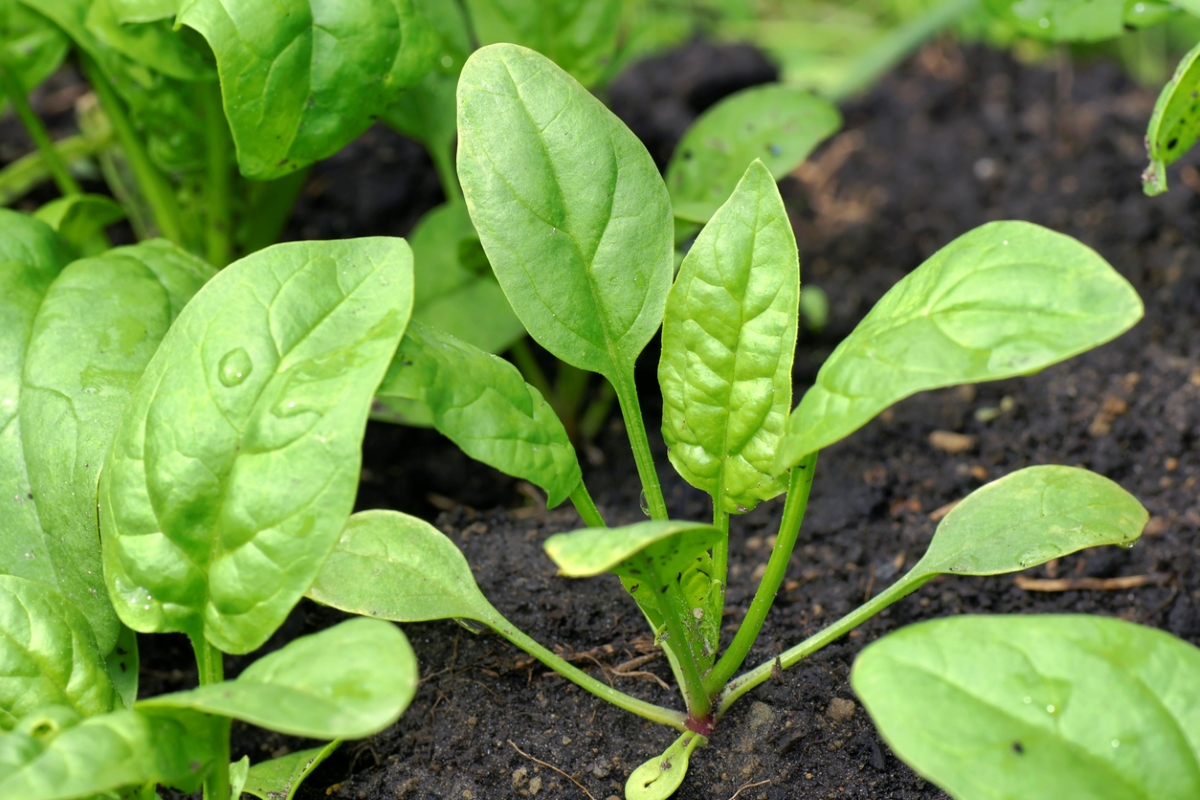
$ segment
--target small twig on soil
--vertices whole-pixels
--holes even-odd
[[[1120,590],[1136,588],[1151,584],[1162,584],[1169,580],[1169,575],[1140,575],[1103,579],[1086,577],[1057,579],[1037,579],[1019,576],[1014,579],[1017,586],[1027,591],[1050,592],[1059,592],[1075,590]]]
[[[614,672],[613,674],[621,677],[644,678],[654,681],[661,687],[666,690],[670,691],[671,687],[657,675],[647,671],[631,671],[627,672]]]
[[[578,781],[569,774],[547,762],[543,761],[524,752],[510,739],[506,741],[522,756],[540,765],[550,769],[565,777],[577,786],[591,800],[595,800],[595,797]]]
[[[738,788],[734,795],[733,794],[728,800],[736,800],[744,790],[769,784],[772,782],[769,779],[745,784]]]

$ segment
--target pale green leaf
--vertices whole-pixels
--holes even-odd
[[[700,744],[708,742],[706,738],[689,731],[681,736],[660,755],[640,765],[630,773],[625,786],[625,800],[666,800],[681,786],[687,772],[691,755]]]
[[[965,617],[924,622],[898,631],[867,647],[856,661],[850,681],[891,749],[919,773],[960,800],[1002,799],[1041,800],[1123,800],[1130,798],[1186,800],[1200,796],[1200,650],[1166,633],[1114,619],[1083,616]]]
[[[184,81],[216,80],[216,70],[204,53],[191,46],[167,18],[135,22],[121,19],[118,13],[120,0],[91,0],[85,23],[88,29],[102,47],[126,57],[168,77]]]
[[[785,491],[786,482],[773,477],[772,464],[791,404],[792,361],[796,342],[800,281],[797,249],[792,227],[772,175],[760,161],[753,162],[732,195],[695,240],[669,293],[663,328],[659,377],[664,403],[662,431],[671,462],[690,484],[709,493],[728,512],[742,512]]]
[[[774,467],[781,474],[805,456],[845,437],[896,401],[922,390],[1028,374],[1107,342],[1132,327],[1143,314],[1143,305],[1133,288],[1094,251],[1069,237],[1026,222],[993,222],[958,237],[893,287],[825,361],[815,381],[791,416]]]
[[[984,0],[991,12],[1012,25],[1022,34],[1052,41],[1081,42],[1096,42],[1121,36],[1125,30],[1127,0]]]
[[[297,751],[272,760],[255,764],[250,768],[242,791],[264,800],[293,800],[295,793],[305,778],[338,748],[341,740],[336,740],[321,747]]]
[[[718,529],[707,523],[676,521],[647,521],[613,528],[587,528],[551,536],[544,542],[546,551],[565,577],[587,577],[609,572],[643,577],[657,583],[670,579],[698,553],[709,549],[722,535]],[[649,567],[650,573],[641,570],[642,566]]]
[[[226,268],[195,297],[171,328],[136,387],[102,471],[100,497],[105,579],[123,621],[138,631],[180,631],[203,637],[224,652],[247,652],[263,644],[311,583],[336,541],[353,504],[359,478],[362,436],[371,398],[399,342],[412,306],[411,251],[401,239],[370,238],[344,241],[282,244],[260,251]]]
[[[393,724],[414,697],[418,676],[415,654],[396,625],[376,619],[356,618],[294,641],[252,663],[234,680],[201,686],[193,690],[159,696],[139,702],[136,709],[169,708],[189,709],[235,718],[268,729],[292,735],[320,739],[368,737]]]
[[[814,148],[841,127],[841,116],[832,104],[806,91],[783,85],[768,85],[749,88],[729,96],[707,110],[686,132],[674,151],[666,172],[666,180],[675,216],[704,223],[727,200],[750,163],[758,158],[776,179],[786,176],[804,161]]]
[[[439,331],[414,321],[410,325],[377,395],[385,400],[391,396],[419,401],[430,410],[434,426],[473,458],[515,477],[525,479],[545,489],[549,508],[560,504],[579,484],[582,476],[576,455],[561,421],[536,388],[525,383],[518,370],[508,362]]]
[[[56,199],[40,207],[34,215],[51,226],[82,255],[98,255],[104,244],[102,240],[96,248],[96,238],[108,226],[126,217],[126,210],[107,196],[88,194],[76,194]]]
[[[1144,192],[1149,195],[1157,195],[1167,190],[1166,170],[1192,147],[1200,136],[1200,43],[1181,59],[1173,76],[1160,93],[1147,129],[1146,139],[1150,163],[1143,176]]]
[[[403,89],[414,84],[429,70],[437,49],[437,34],[411,0],[350,0],[334,3],[297,0],[264,3],[253,0],[183,0],[176,22],[194,28],[206,39],[216,58],[224,102],[242,175],[259,180],[280,177],[334,153],[365,130],[388,107]]]
[[[673,271],[673,224],[666,189],[650,156],[637,138],[586,89],[545,57],[517,45],[493,45],[477,51],[465,65],[459,85],[459,129],[458,170],[470,213],[490,262],[515,312],[533,337],[554,355],[573,365],[623,382],[638,354],[659,327]]]

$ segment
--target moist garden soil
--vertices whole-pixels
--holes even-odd
[[[1154,625],[1200,645],[1199,453],[1195,449],[1200,420],[1200,174],[1190,161],[1171,171],[1172,191],[1152,200],[1141,194],[1142,138],[1155,98],[1108,63],[1021,66],[1004,53],[940,42],[927,47],[869,94],[845,106],[846,127],[782,186],[800,243],[803,285],[822,287],[831,299],[831,322],[822,334],[801,336],[794,373],[796,399],[812,381],[821,362],[888,288],[953,238],[991,219],[1024,219],[1065,232],[1093,247],[1131,281],[1146,302],[1146,318],[1120,340],[1024,379],[930,392],[901,402],[859,432],[821,453],[809,508],[787,578],[747,666],[757,665],[817,631],[889,585],[923,553],[946,506],[991,480],[1032,464],[1083,465],[1120,483],[1144,503],[1153,515],[1142,540],[1133,549],[1105,548],[1070,556],[1015,577],[938,579],[803,663],[751,692],[721,721],[709,747],[696,751],[679,800],[816,798],[927,799],[946,797],[903,765],[883,743],[848,685],[849,669],[862,646],[915,621],[965,613],[1093,613]],[[676,736],[580,691],[494,635],[440,622],[404,626],[420,661],[422,683],[400,723],[370,740],[345,744],[303,786],[300,797],[372,800],[586,796],[563,771],[599,800],[620,794],[629,771],[662,751]],[[599,678],[658,704],[681,704],[640,613],[612,576],[580,581],[559,578],[541,546],[549,535],[581,526],[571,507],[541,511],[530,489],[472,462],[435,433],[371,423],[367,433],[359,508],[393,507],[429,518],[463,549],[485,594],[515,624]],[[441,199],[435,175],[419,147],[379,127],[315,170],[288,233],[293,239],[406,233],[418,214]],[[613,85],[610,100],[662,162],[692,116],[727,92],[771,78],[771,68],[752,51],[696,44],[636,68]],[[620,421],[613,418],[583,461],[588,486],[611,524],[642,520],[635,469]],[[733,520],[724,638],[728,642],[749,601],[781,514],[781,499]],[[144,694],[191,684],[190,649],[181,637],[142,637]],[[654,444],[672,518],[707,519],[710,501],[675,475],[658,440]],[[234,753],[257,761],[309,744],[235,724]],[[268,647],[333,623],[341,615],[304,602]],[[640,363],[647,424],[654,440],[660,417],[653,342]],[[252,659],[229,659],[231,675]]]

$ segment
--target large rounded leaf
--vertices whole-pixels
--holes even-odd
[[[105,463],[100,492],[105,577],[118,614],[135,631],[186,631],[228,652],[249,652],[264,642],[311,583],[350,514],[359,478],[362,437],[371,397],[395,351],[411,309],[411,252],[402,239],[370,239],[276,245],[228,266],[193,299],[171,329],[140,380]]]
[[[1083,616],[967,617],[924,622],[890,635],[865,649],[854,664],[851,683],[892,749],[915,770],[960,800],[1019,798],[1023,800],[1125,800],[1129,798],[1184,800],[1200,797],[1200,650],[1163,632],[1117,620]]]
[[[849,435],[893,403],[919,391],[966,383],[994,380],[1031,373],[1109,341],[1130,328],[1143,314],[1143,305],[1133,288],[1094,251],[1069,237],[1027,222],[990,222],[954,240],[893,287],[825,361],[814,383],[788,420],[787,431],[773,467],[780,474],[807,455]]]

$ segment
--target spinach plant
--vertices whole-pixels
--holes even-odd
[[[1182,58],[1172,79],[1165,85],[1158,98],[1146,133],[1146,143],[1150,163],[1143,176],[1143,187],[1146,194],[1153,196],[1167,191],[1167,168],[1182,157],[1200,138],[1200,101],[1196,98],[1200,90],[1200,43],[1194,48]]]
[[[362,436],[371,397],[395,352],[411,308],[411,253],[403,240],[377,239],[273,246],[216,273],[210,265],[161,239],[78,259],[47,222],[0,210],[0,490],[7,504],[0,530],[0,796],[16,800],[59,800],[96,795],[153,798],[158,782],[224,800],[245,790],[263,797],[290,797],[303,776],[341,739],[367,736],[393,723],[415,694],[416,664],[410,647],[395,625],[360,618],[294,641],[254,662],[234,680],[224,680],[223,652],[247,653],[262,645],[309,586],[349,516],[357,486]],[[195,648],[200,687],[137,701],[137,640],[133,632],[186,632]],[[293,735],[334,740],[332,745],[264,764],[228,763],[232,718]]]
[[[641,143],[580,84],[546,58],[517,45],[493,45],[475,52],[464,66],[458,89],[458,173],[471,219],[502,289],[531,336],[566,364],[605,376],[618,396],[651,520],[610,529],[589,495],[568,436],[539,391],[522,380],[512,365],[426,325],[411,325],[377,393],[422,406],[429,420],[470,455],[545,488],[549,505],[571,498],[587,528],[550,537],[545,548],[565,576],[615,573],[647,619],[680,686],[685,708],[670,710],[627,695],[575,668],[516,628],[483,597],[461,552],[433,526],[396,512],[376,511],[353,515],[307,593],[321,603],[397,622],[455,618],[481,623],[600,698],[681,733],[664,755],[633,771],[626,789],[629,798],[667,798],[683,780],[691,752],[714,735],[731,704],[779,670],[793,665],[939,574],[989,575],[1023,569],[1084,547],[1133,543],[1147,520],[1145,509],[1115,483],[1085,470],[1052,465],[1023,469],[975,491],[943,520],[926,554],[904,578],[830,627],[738,676],[782,581],[801,524],[820,449],[849,435],[893,403],[918,391],[1032,373],[1119,335],[1142,316],[1142,304],[1130,285],[1093,251],[1066,236],[1023,222],[992,222],[950,243],[892,289],[830,357],[797,407],[791,410],[791,372],[800,293],[797,247],[771,171],[754,161],[702,229],[675,277],[670,193]],[[786,492],[777,540],[747,615],[722,651],[720,634],[731,518]],[[634,362],[661,326],[662,435],[672,464],[686,480],[714,497],[712,521],[669,520],[634,381]]]

